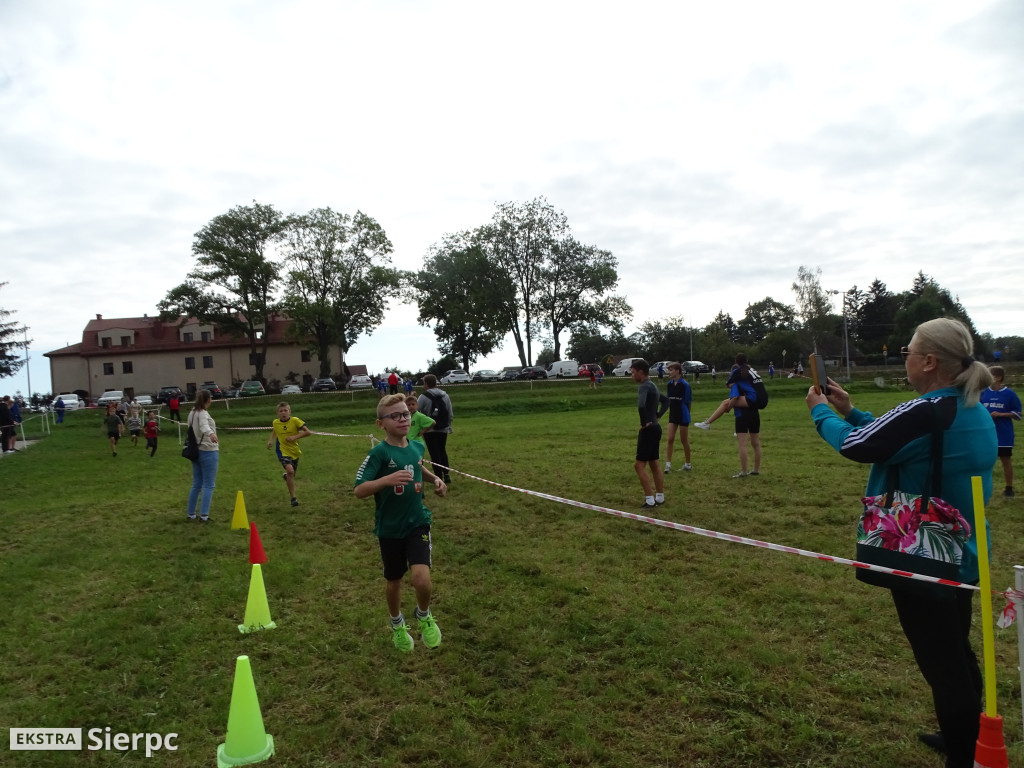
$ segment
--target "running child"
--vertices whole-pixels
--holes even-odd
[[[127,420],[127,427],[131,437],[132,447],[137,446],[139,437],[142,430],[142,422],[137,410],[134,412],[129,412]]]
[[[272,423],[273,434],[267,444],[267,450],[276,445],[276,455],[283,469],[282,476],[286,483],[291,500],[291,506],[295,508],[299,504],[295,492],[295,476],[301,454],[297,441],[313,434],[298,417],[292,416],[290,406],[287,402],[283,401],[277,405],[277,417]]]
[[[147,420],[145,426],[146,448],[147,450],[151,449],[150,456],[153,457],[157,449],[157,438],[159,429],[156,412],[152,411],[147,413]]]
[[[123,425],[117,413],[115,404],[109,403],[106,409],[106,414],[104,419],[104,423],[111,450],[112,456],[117,457],[116,451],[117,443],[123,431]]]
[[[426,446],[422,433],[434,426],[435,420],[418,410],[418,400],[416,396],[410,394],[405,398],[405,402],[408,407],[411,414],[411,424],[407,437],[410,441],[415,440]]]
[[[423,465],[424,448],[418,441],[409,441],[407,437],[411,423],[411,414],[402,395],[388,395],[378,402],[376,425],[385,431],[385,438],[370,450],[357,472],[354,491],[356,497],[362,499],[373,496],[375,501],[375,534],[378,538],[386,584],[386,600],[391,622],[393,644],[400,652],[412,652],[414,641],[408,630],[401,607],[401,595],[404,574],[409,570],[416,600],[415,614],[422,641],[427,648],[437,648],[441,642],[441,632],[430,610],[432,592],[431,571],[431,514],[423,499],[423,482],[431,483],[439,497],[447,493],[447,485]]]

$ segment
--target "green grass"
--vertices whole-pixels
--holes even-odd
[[[165,429],[155,459],[123,442],[117,458],[109,456],[97,411],[73,412],[55,433],[0,464],[3,494],[0,595],[5,631],[0,634],[0,721],[10,727],[111,727],[114,732],[179,732],[179,751],[153,756],[150,765],[212,765],[225,733],[236,656],[250,655],[266,727],[278,751],[269,764],[285,766],[843,766],[926,768],[940,763],[915,737],[935,725],[929,699],[886,592],[857,583],[848,568],[687,534],[550,501],[456,476],[448,499],[427,498],[434,515],[434,612],[445,635],[441,650],[399,656],[390,645],[371,503],[351,495],[354,474],[370,443],[366,437],[316,437],[305,440],[297,487],[302,506],[293,511],[263,432],[231,431],[229,427],[268,426],[277,398],[214,404],[223,448],[210,526],[184,521],[191,466],[179,457],[173,429]],[[642,500],[632,461],[635,444],[635,384],[608,378],[598,393],[577,382],[451,387],[456,417],[449,448],[454,467],[489,480],[631,512]],[[763,476],[732,481],[738,462],[728,419],[692,436],[694,472],[668,475],[663,519],[849,557],[867,469],[841,459],[815,435],[802,398],[807,382],[776,381],[763,419]],[[316,431],[363,436],[373,432],[374,393],[290,397],[294,411]],[[270,559],[262,568],[276,629],[240,635],[250,576],[247,534],[229,528],[238,489]],[[1024,763],[1015,630],[996,632],[998,693],[1012,765]],[[993,531],[993,586],[1011,586],[1013,564],[1024,563],[1024,517],[1013,503],[997,496],[988,511]],[[145,758],[111,753],[18,752],[2,762],[18,766],[112,765]],[[910,394],[853,384],[857,405],[881,412]],[[695,417],[708,415],[725,392],[706,381],[696,388]]]

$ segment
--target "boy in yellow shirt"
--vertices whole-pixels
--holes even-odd
[[[284,470],[282,476],[286,483],[291,499],[291,507],[298,507],[298,501],[296,497],[294,480],[301,454],[297,441],[312,434],[301,419],[291,415],[290,405],[283,400],[277,407],[278,418],[273,421],[272,426],[273,433],[267,444],[268,450],[276,444],[276,452],[278,459]]]

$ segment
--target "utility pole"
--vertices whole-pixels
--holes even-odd
[[[27,380],[28,396],[28,400],[31,404],[32,393],[30,372],[29,359],[27,331],[28,330],[27,326],[23,326],[25,357],[25,361]]]

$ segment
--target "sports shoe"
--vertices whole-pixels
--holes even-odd
[[[705,421],[703,422],[698,422],[693,425],[698,428],[707,431],[711,429],[711,425]]]
[[[655,509],[657,505],[656,503],[654,504],[648,504],[646,501],[640,505],[641,510],[642,509]]]
[[[921,742],[938,753],[945,754],[947,750],[944,736],[941,731],[933,733],[921,733],[917,735]]]
[[[198,519],[196,515],[188,515],[187,518],[190,521],[195,521]]]
[[[757,470],[752,470],[754,471],[750,471],[748,474],[752,476],[757,476],[759,475],[759,471]]]
[[[210,520],[209,516],[204,516],[206,517],[201,517],[199,518],[200,522],[204,523],[208,523]]]
[[[688,471],[692,470],[692,466],[690,463],[686,463],[682,468],[682,469],[678,471]]]
[[[1004,497],[1011,498],[1015,496],[1014,490],[1012,488],[1008,488],[1004,490]]]
[[[299,504],[297,498],[293,497],[291,500],[291,506],[296,508]]]
[[[671,464],[670,462],[666,462],[664,466],[664,472],[670,472],[671,470]]]
[[[734,478],[743,478],[745,477],[749,474],[745,472],[740,472],[731,476]]]
[[[433,616],[429,614],[425,617],[418,619],[418,623],[422,641],[427,648],[433,649],[438,647],[441,643],[442,636],[439,628]]]
[[[414,648],[414,641],[407,629],[404,619],[401,625],[392,627],[393,635],[393,643],[398,650],[405,653],[412,652]]]

